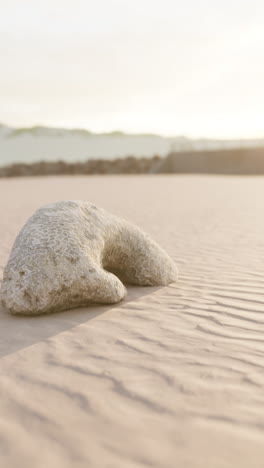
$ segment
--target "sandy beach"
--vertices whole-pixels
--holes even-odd
[[[15,237],[24,223],[36,208],[48,202],[65,199],[88,200],[136,224],[146,231],[168,252],[178,265],[180,277],[178,282],[167,287],[152,288],[128,287],[128,296],[124,302],[113,306],[96,306],[36,317],[15,317],[0,308],[0,465],[4,468],[83,468],[136,468],[143,467],[166,468],[262,468],[264,456],[264,262],[264,177],[192,176],[95,176],[91,177],[71,177],[4,179],[0,181],[0,279]]]

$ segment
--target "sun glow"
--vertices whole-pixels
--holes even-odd
[[[208,0],[179,2],[168,0],[153,2],[149,0],[136,0],[132,2],[117,0],[98,0],[95,5],[83,0],[72,1],[22,2],[12,0],[7,3],[1,1],[0,34],[1,70],[0,78],[1,122],[21,126],[39,124],[89,128],[94,131],[108,131],[119,129],[129,132],[153,132],[168,135],[176,135],[242,138],[263,136],[264,68],[263,54],[264,46],[264,31],[262,23],[264,4],[259,0],[249,2],[234,0],[225,0],[217,4]]]

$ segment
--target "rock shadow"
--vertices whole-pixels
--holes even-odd
[[[119,311],[126,308],[127,304],[138,301],[143,297],[154,293],[164,287],[134,287],[130,286],[126,288],[128,292],[126,299],[118,304],[104,305],[94,305],[87,307],[73,309],[55,313],[36,316],[21,316],[11,315],[0,305],[0,327],[1,331],[0,344],[0,358],[8,355],[28,347],[41,341],[46,340],[63,332],[71,329],[81,324],[86,323],[110,311]]]

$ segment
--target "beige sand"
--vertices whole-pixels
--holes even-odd
[[[40,205],[58,199],[87,199],[139,225],[163,246],[179,265],[180,279],[178,283],[164,288],[130,288],[127,300],[116,306],[92,307],[33,318],[11,317],[1,309],[0,318],[0,466],[6,468],[70,468],[74,467],[123,468],[145,467],[176,468],[262,468],[264,461],[264,301],[263,297],[264,277],[264,178],[250,178],[173,176],[155,177],[122,177],[7,179],[0,181],[0,215],[1,223],[0,264],[1,274],[15,236],[27,217]]]

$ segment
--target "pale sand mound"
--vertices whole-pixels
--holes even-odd
[[[264,282],[264,178],[198,177],[167,176],[163,177],[141,177],[100,177],[0,180],[0,211],[1,223],[0,262],[1,274],[16,234],[30,214],[40,205],[58,199],[86,199],[137,224],[165,248],[179,266],[180,282],[164,288],[128,288],[128,299],[118,305],[86,308],[33,318],[9,317],[1,308],[0,321],[0,467],[69,468],[75,467],[122,468],[146,467],[173,468],[262,468],[264,457],[264,330],[263,322],[264,304],[263,288]]]

